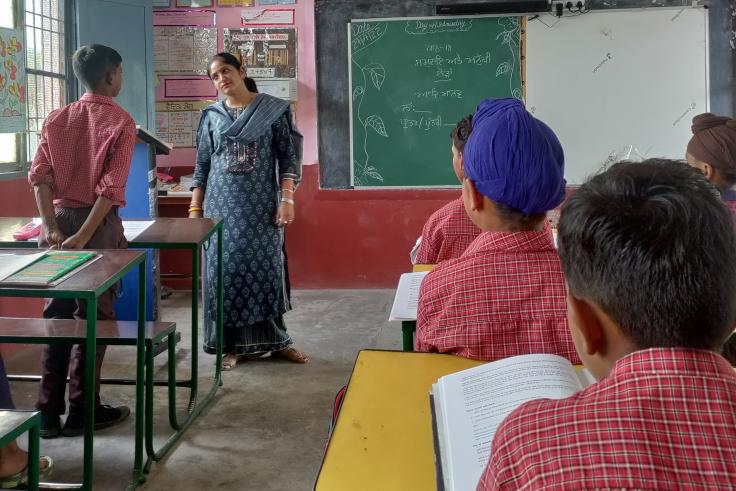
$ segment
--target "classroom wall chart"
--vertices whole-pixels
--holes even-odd
[[[26,55],[22,31],[4,28],[0,28],[0,133],[9,133],[22,132],[26,130],[26,82],[25,61]]]

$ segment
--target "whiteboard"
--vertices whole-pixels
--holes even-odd
[[[699,7],[597,11],[558,19],[547,14],[528,20],[526,39],[526,103],[530,112],[550,126],[559,137],[565,153],[565,173],[568,184],[580,184],[608,163],[625,158],[635,159],[662,157],[682,159],[691,134],[690,128],[692,117],[709,109],[707,11]]]

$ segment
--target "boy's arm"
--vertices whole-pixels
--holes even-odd
[[[34,194],[37,207],[41,216],[43,231],[45,235],[45,239],[51,249],[60,248],[66,237],[60,230],[56,221],[53,203],[53,193],[51,187],[47,184],[41,184],[34,185]]]
[[[104,218],[115,203],[113,201],[103,196],[98,196],[90,213],[80,229],[73,235],[63,241],[60,248],[67,249],[83,249],[92,237]]]

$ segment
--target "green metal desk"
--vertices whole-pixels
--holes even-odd
[[[24,411],[0,410],[0,447],[4,447],[27,431],[29,433],[28,438],[28,490],[35,491],[39,489],[40,419],[40,413],[35,411]]]
[[[21,297],[82,299],[86,301],[86,315],[87,329],[85,345],[85,360],[94,360],[96,355],[96,339],[97,303],[99,296],[117,283],[120,279],[137,266],[139,271],[138,326],[136,349],[136,393],[135,416],[135,453],[133,475],[130,487],[134,488],[144,480],[143,471],[144,412],[145,332],[145,281],[146,275],[145,260],[146,252],[129,250],[99,250],[100,258],[56,286],[45,288],[23,287],[0,287],[0,297]],[[95,394],[93,390],[85,390],[84,450],[83,483],[77,487],[86,490],[93,490],[93,457]],[[85,363],[84,387],[95,387],[95,363]],[[5,252],[28,253],[28,249]]]
[[[155,218],[154,223],[128,243],[129,248],[180,249],[190,250],[192,255],[191,328],[192,329],[191,376],[189,380],[177,381],[175,386],[191,388],[186,420],[181,424],[176,414],[176,394],[173,386],[169,383],[169,421],[175,432],[158,452],[153,447],[152,425],[147,425],[146,448],[149,459],[146,465],[147,470],[152,462],[160,460],[176,442],[193,421],[212,400],[222,382],[221,375],[223,336],[223,225],[222,219],[198,218]],[[207,395],[198,403],[198,330],[199,308],[200,256],[201,250],[217,232],[217,308],[215,373],[213,385]],[[169,381],[175,380],[175,367],[169,363]],[[173,338],[170,338],[168,348],[170,357],[175,349]],[[152,403],[152,393],[146,399]],[[155,385],[163,385],[162,381]]]

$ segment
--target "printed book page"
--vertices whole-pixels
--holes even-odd
[[[511,357],[442,377],[433,386],[440,452],[445,490],[475,490],[478,481],[489,459],[491,444],[497,428],[503,419],[518,406],[528,401],[541,398],[558,399],[569,397],[583,388],[575,368],[567,359],[556,355],[541,354]]]
[[[402,274],[399,281],[389,319],[391,321],[416,320],[420,286],[428,271],[423,272],[409,273]]]

